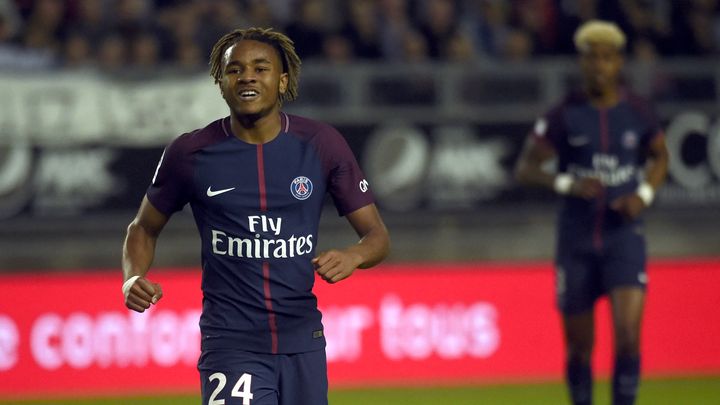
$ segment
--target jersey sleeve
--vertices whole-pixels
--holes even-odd
[[[641,146],[639,150],[640,156],[640,162],[643,163],[647,159],[650,147],[653,141],[658,137],[664,137],[664,131],[655,111],[650,102],[643,98],[634,95],[630,100],[632,106],[642,121],[643,122],[644,130],[642,134],[640,134],[640,144]]]
[[[329,161],[328,174],[328,190],[340,215],[343,216],[374,202],[374,197],[365,176],[361,170],[353,153],[346,141],[335,129],[330,127],[327,131],[329,132],[325,140],[326,157]]]
[[[184,136],[181,136],[166,147],[161,157],[150,185],[146,193],[148,199],[156,209],[168,216],[182,209],[189,200],[192,188],[191,161],[191,155],[185,147]]]
[[[541,117],[537,119],[530,133],[530,136],[539,142],[547,144],[556,150],[560,150],[562,142],[566,132],[562,115],[562,111],[561,107],[556,107]]]
[[[664,136],[664,130],[653,108],[647,103],[645,113],[645,120],[647,127],[645,134],[643,134],[643,144],[648,147],[653,141],[656,137],[660,137]]]

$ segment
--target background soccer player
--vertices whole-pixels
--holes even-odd
[[[640,373],[639,337],[647,277],[645,272],[646,252],[640,213],[651,204],[655,191],[665,179],[668,159],[662,131],[647,105],[619,84],[625,36],[615,24],[592,20],[580,27],[574,36],[583,82],[582,90],[568,95],[563,102],[537,121],[516,167],[516,177],[523,184],[545,186],[564,196],[559,215],[556,258],[558,303],[563,315],[567,354],[567,381],[574,404],[590,404],[592,400],[591,356],[594,338],[594,302],[603,294],[609,294],[614,329],[615,359],[612,387],[614,405],[632,404],[635,399]],[[554,175],[543,170],[544,164],[557,157],[558,174]]]
[[[157,238],[170,216],[189,202],[201,237],[203,308],[200,324],[202,340],[199,363],[203,403],[258,405],[273,404],[327,404],[327,378],[323,326],[312,289],[315,272],[328,282],[338,282],[350,276],[356,268],[372,267],[389,253],[389,236],[376,208],[367,183],[343,137],[329,125],[281,112],[281,102],[297,97],[300,63],[289,37],[270,30],[252,28],[230,32],[217,42],[211,54],[211,73],[230,109],[230,116],[178,137],[167,147],[137,215],[128,228],[123,254],[125,304],[132,310],[142,312],[163,297],[160,286],[145,278],[153,257]],[[319,220],[326,192],[331,195],[340,214],[345,216],[360,237],[359,243],[344,249],[331,250],[315,255]]]

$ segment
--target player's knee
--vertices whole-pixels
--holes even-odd
[[[615,334],[615,345],[617,354],[624,355],[636,355],[639,351],[640,338],[639,333],[634,327],[617,327]]]
[[[580,340],[572,342],[569,341],[567,345],[567,356],[568,360],[573,361],[585,363],[589,363],[591,360],[593,348],[592,340],[589,341],[585,340]]]

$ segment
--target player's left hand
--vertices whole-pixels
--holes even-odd
[[[610,208],[618,212],[628,219],[636,219],[644,209],[645,205],[641,198],[636,193],[631,193],[619,197],[612,201],[610,205]]]
[[[361,262],[361,258],[356,254],[351,253],[339,250],[330,250],[321,253],[311,261],[315,270],[323,279],[329,283],[335,283],[349,277]]]

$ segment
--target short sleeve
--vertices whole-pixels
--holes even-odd
[[[644,128],[640,141],[641,145],[640,151],[642,162],[646,157],[651,144],[658,137],[664,137],[664,131],[658,118],[651,104],[646,99],[636,96],[632,96],[630,99],[630,103],[638,117],[642,120],[642,124]]]
[[[645,122],[647,127],[647,131],[644,135],[644,142],[646,145],[650,145],[656,137],[660,137],[664,136],[664,131],[662,126],[654,110],[650,105],[651,104],[646,104],[645,115]]]
[[[562,110],[559,106],[547,112],[544,116],[537,119],[529,135],[537,141],[545,143],[557,150],[560,149],[562,140],[566,132],[564,122],[562,118]]]
[[[184,147],[184,136],[181,136],[166,147],[161,157],[150,185],[146,194],[148,199],[156,209],[169,216],[183,208],[186,203],[188,203],[192,188],[191,163],[191,154]]]
[[[343,216],[374,202],[374,198],[368,182],[363,174],[351,149],[343,137],[336,130],[332,129],[329,137],[325,138],[329,145],[324,145],[328,150],[327,157],[330,161],[328,177],[328,190],[340,215]]]

